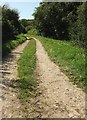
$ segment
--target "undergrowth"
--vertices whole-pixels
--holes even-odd
[[[2,53],[3,57],[6,56],[10,51],[11,53],[11,50],[18,46],[20,44],[24,42],[25,40],[26,42],[26,36],[25,38],[24,34],[20,34],[18,35],[17,35],[15,40],[10,40],[9,42],[5,43],[2,44]]]

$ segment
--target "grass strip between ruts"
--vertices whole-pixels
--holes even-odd
[[[23,52],[18,62],[18,68],[19,80],[17,82],[17,87],[19,88],[20,92],[19,97],[20,99],[24,99],[25,97],[25,99],[31,95],[34,95],[34,92],[36,88],[36,83],[35,79],[34,72],[36,65],[36,44],[34,40],[32,39],[26,47]]]

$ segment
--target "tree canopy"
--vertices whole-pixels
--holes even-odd
[[[49,37],[56,38],[62,40],[68,40],[72,39],[77,40],[84,41],[85,37],[85,26],[86,22],[85,18],[86,14],[85,8],[87,7],[87,3],[77,2],[42,2],[39,7],[37,7],[33,15],[34,15],[36,27],[37,31],[38,29],[39,34],[44,36]]]

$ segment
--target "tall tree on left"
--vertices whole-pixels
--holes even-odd
[[[16,35],[22,32],[22,26],[20,22],[19,21],[19,16],[18,11],[14,9],[10,9],[7,5],[3,5],[2,10],[2,34],[3,32],[2,37],[3,43],[7,42],[12,39],[14,39]]]

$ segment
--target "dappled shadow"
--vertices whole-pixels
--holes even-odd
[[[6,100],[6,94],[9,94],[10,92],[14,93],[18,93],[18,90],[15,88],[17,88],[16,85],[16,81],[18,80],[11,80],[3,78],[0,82],[0,86],[1,92],[0,98],[2,101]]]
[[[16,56],[14,55],[18,53],[12,53],[10,54],[9,54],[6,56],[2,58],[2,63],[7,62],[9,62],[13,60],[13,58],[14,60]],[[19,52],[18,54],[20,54]]]
[[[15,88],[16,86],[16,81],[18,80],[15,80],[3,79],[0,83],[6,87],[6,88],[10,87]]]
[[[14,80],[16,79],[11,79],[11,80],[7,78],[3,78],[3,79],[4,80],[0,81],[0,85],[2,89],[7,89],[8,91],[10,87],[11,90],[11,87],[14,91],[18,89],[27,89],[31,91],[33,91],[35,88],[35,86],[34,86],[32,81],[30,80],[31,81],[27,80],[19,79]]]

